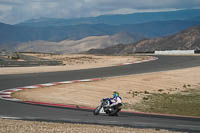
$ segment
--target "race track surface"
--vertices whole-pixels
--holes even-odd
[[[0,117],[16,117],[21,119],[32,120],[54,121],[61,122],[87,123],[95,124],[116,125],[132,127],[153,128],[169,129],[183,131],[196,132],[200,132],[200,119],[193,119],[173,117],[147,115],[143,115],[126,113],[120,113],[119,117],[98,116],[94,116],[91,111],[76,110],[72,109],[41,106],[32,105],[2,100],[0,100]],[[82,70],[60,72],[40,73],[31,74],[9,75],[0,75],[0,90],[24,86],[46,83],[53,82],[66,81],[95,78],[117,76],[135,74],[152,72],[170,70],[189,67],[200,66],[200,56],[158,56],[159,59],[154,61],[139,64],[135,64],[124,66],[120,66]]]

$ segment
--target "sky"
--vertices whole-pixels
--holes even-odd
[[[87,17],[103,15],[110,14],[127,14],[139,12],[149,12],[168,11],[172,11],[182,9],[189,9],[200,8],[200,0],[0,0],[0,22],[10,24],[14,24],[22,22],[26,20],[39,18],[43,17],[54,18],[72,18]]]

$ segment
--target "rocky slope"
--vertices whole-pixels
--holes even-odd
[[[87,53],[94,54],[128,54],[140,52],[151,52],[157,50],[199,50],[200,48],[200,27],[194,27],[185,30],[174,35],[169,36],[161,38],[156,39],[144,40],[143,40],[139,42],[126,45],[118,45],[111,47],[110,47],[103,49],[93,49],[88,51]]]
[[[139,35],[133,35],[126,32],[121,32],[111,36],[107,35],[103,36],[92,36],[84,38],[80,40],[66,40],[59,42],[38,41],[35,41],[24,43],[19,44],[13,47],[13,51],[33,52],[43,52],[50,53],[48,52],[59,53],[78,53],[92,49],[104,48],[116,45],[121,43],[122,44],[127,44],[136,42],[142,39],[143,39],[143,37]]]

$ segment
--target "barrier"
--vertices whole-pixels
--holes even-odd
[[[59,65],[63,65],[62,61],[0,61],[0,67],[26,67],[30,66],[28,67],[33,66],[43,66],[41,65],[46,66],[52,66]]]
[[[8,56],[18,58],[16,59],[6,58],[5,57],[5,56],[0,56],[0,67],[22,67],[39,66],[48,66],[63,65],[63,62],[62,61],[58,61],[54,60],[44,59],[32,56],[24,55],[20,53],[7,53],[6,56]],[[23,60],[25,61],[17,61],[17,59],[22,59]]]
[[[188,55],[195,54],[195,50],[167,50],[165,51],[155,51],[155,54],[158,55]]]
[[[40,58],[32,56],[29,55],[29,56],[21,54],[22,53],[17,53],[17,54],[19,58],[24,60],[27,61],[52,61],[52,60]]]

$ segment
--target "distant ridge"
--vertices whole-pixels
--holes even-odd
[[[139,42],[126,45],[117,45],[103,49],[93,49],[88,51],[87,53],[92,54],[106,54],[110,55],[119,54],[129,54],[141,52],[151,52],[157,50],[200,50],[200,27],[193,27],[188,29],[187,29],[174,35],[169,36],[161,38],[155,39],[150,39],[143,40]]]
[[[133,24],[146,23],[156,21],[162,21],[181,20],[188,20],[189,18],[193,18],[199,16],[200,16],[200,9],[186,9],[184,10],[171,11],[155,12],[149,12],[139,13],[127,14],[107,15],[103,15],[95,17],[78,18],[70,19],[50,18],[41,18],[29,20],[18,24],[17,25],[27,26],[34,27],[40,27],[59,26],[75,25],[84,24],[99,24],[116,25]]]

